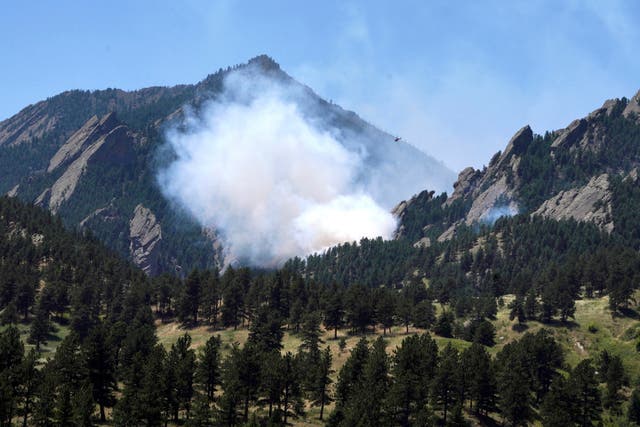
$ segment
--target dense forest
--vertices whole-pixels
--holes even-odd
[[[387,425],[466,425],[471,418],[485,424],[522,425],[536,421],[546,426],[591,425],[606,415],[617,422],[640,423],[640,393],[620,356],[604,351],[575,365],[569,364],[560,346],[546,329],[524,335],[491,353],[497,337],[492,322],[505,294],[516,294],[508,307],[512,318],[523,324],[532,319],[548,324],[571,322],[576,299],[609,294],[612,313],[627,315],[640,270],[637,252],[594,227],[572,221],[558,222],[522,216],[499,220],[493,228],[461,233],[451,242],[419,249],[405,243],[376,240],[344,245],[307,260],[292,260],[277,271],[259,271],[243,268],[193,271],[184,278],[163,275],[150,279],[88,236],[69,233],[55,216],[12,199],[3,197],[0,201],[0,318],[0,421],[1,425],[84,426],[109,422],[115,425],[287,425],[313,410],[328,426]],[[213,331],[205,344],[194,350],[189,330],[203,324],[216,331],[248,327],[248,339],[241,345],[223,346],[220,337]],[[338,339],[338,333],[361,337],[338,370],[325,340]],[[168,347],[159,341],[155,327],[166,322],[180,322],[186,331]],[[407,334],[396,349],[388,349],[384,336],[397,325],[420,333]],[[452,337],[472,343],[468,347],[438,346],[433,337]],[[293,351],[284,351],[284,333],[297,336],[301,345]],[[44,347],[52,340],[60,340],[54,354]],[[54,332],[61,327],[69,331],[63,338]],[[397,270],[376,270],[388,264]],[[327,339],[322,330],[334,332]]]

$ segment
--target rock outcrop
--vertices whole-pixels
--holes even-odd
[[[57,212],[62,204],[71,198],[78,184],[81,177],[92,164],[99,163],[108,165],[121,164],[127,164],[133,160],[133,146],[135,142],[135,137],[126,126],[119,123],[112,113],[99,120],[94,116],[62,146],[50,161],[48,170],[51,174],[64,165],[69,164],[62,174],[49,189],[45,189],[34,203],[40,205],[46,205],[53,213]]]
[[[456,182],[453,185],[454,191],[445,203],[448,206],[456,200],[464,198],[471,194],[476,187],[478,182],[482,175],[481,171],[476,170],[470,166],[461,171]]]
[[[580,221],[592,222],[602,229],[608,232],[612,231],[614,227],[612,220],[611,194],[609,184],[609,178],[608,174],[603,174],[597,177],[593,177],[585,186],[560,192],[555,196],[543,203],[533,214],[559,220],[571,218]]]
[[[522,128],[512,137],[503,153],[502,154],[496,166],[497,169],[504,164],[512,155],[518,155],[522,153],[526,148],[533,140],[533,134],[532,130],[528,124]]]
[[[155,275],[158,271],[158,258],[160,250],[162,238],[162,232],[161,227],[152,211],[140,204],[134,209],[133,216],[129,223],[130,252],[133,262],[145,272],[150,275]]]
[[[99,120],[96,115],[91,118],[63,144],[50,161],[47,170],[48,173],[53,172],[56,168],[74,158],[89,145],[118,126],[118,122],[114,113],[109,113]]]
[[[588,124],[587,120],[583,119],[579,119],[573,121],[553,142],[551,146],[552,148],[556,148],[565,145],[569,145],[574,144],[582,139],[584,134],[587,129]]]
[[[519,209],[518,204],[512,188],[508,185],[506,176],[503,176],[492,184],[485,190],[475,197],[465,220],[466,225],[471,225],[484,222],[493,223],[498,216],[502,216],[497,213],[502,212],[512,214],[517,213]]]
[[[629,101],[624,111],[623,112],[624,117],[628,117],[633,113],[636,115],[638,120],[640,120],[640,91],[638,91]]]
[[[25,108],[18,114],[6,120],[0,122],[0,146],[5,145],[9,145],[14,146],[31,140],[34,138],[39,138],[47,133],[52,131],[56,126],[58,118],[49,114],[46,110],[46,100]]]

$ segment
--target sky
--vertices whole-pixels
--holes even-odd
[[[0,120],[8,118],[24,107],[68,89],[139,88],[156,85],[194,83],[221,68],[240,63],[260,54],[269,54],[291,75],[315,90],[318,94],[351,110],[382,129],[400,137],[437,158],[456,171],[468,166],[483,167],[495,152],[504,148],[512,135],[527,123],[538,133],[560,128],[600,107],[606,99],[633,96],[640,88],[640,2],[610,0],[452,1],[268,1],[154,0],[94,2],[37,0],[28,2],[4,1],[0,15]]]

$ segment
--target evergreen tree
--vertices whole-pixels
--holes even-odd
[[[183,289],[178,306],[178,317],[182,323],[186,323],[197,324],[198,320],[198,316],[202,295],[202,278],[200,273],[198,270],[194,270],[185,278]]]
[[[386,352],[386,343],[380,336],[374,343],[363,366],[362,376],[356,384],[353,393],[347,401],[344,410],[345,418],[344,425],[388,426],[389,420],[384,404],[389,388],[390,381],[389,376],[389,358]]]
[[[436,319],[435,309],[431,300],[425,300],[418,303],[414,308],[412,316],[413,318],[413,323],[415,327],[423,329],[430,329]]]
[[[196,376],[198,383],[202,385],[205,395],[210,402],[213,402],[216,388],[220,384],[221,378],[221,340],[220,336],[212,336],[207,341],[205,345],[201,350],[198,356],[198,362],[196,370]]]
[[[449,311],[444,310],[437,319],[436,323],[433,328],[433,332],[438,335],[444,337],[452,337],[453,331],[454,315]]]
[[[20,382],[17,395],[19,396],[22,408],[23,427],[27,427],[29,415],[31,414],[33,402],[41,377],[39,369],[38,356],[37,352],[33,349],[27,353],[21,364],[19,374]]]
[[[394,324],[394,315],[396,311],[396,306],[395,295],[389,290],[383,288],[379,290],[376,300],[375,309],[375,318],[383,326],[383,335],[386,335],[387,329],[390,329]]]
[[[320,412],[319,419],[323,421],[324,407],[333,400],[329,388],[333,381],[330,376],[335,372],[332,369],[332,355],[330,347],[328,345],[323,352],[317,369],[318,373],[315,377],[316,379],[311,396],[311,399],[314,404],[320,406]]]
[[[343,294],[338,286],[334,283],[331,287],[326,298],[326,301],[324,311],[324,322],[326,329],[334,329],[334,339],[337,339],[337,334],[338,330],[343,324],[344,313]]]
[[[302,370],[302,379],[304,389],[312,394],[320,372],[318,368],[321,362],[321,355],[320,344],[322,343],[320,325],[321,321],[319,312],[312,312],[304,316],[304,322],[301,331],[301,343],[299,347],[298,354]]]
[[[258,311],[250,326],[249,331],[248,343],[254,346],[256,351],[260,353],[267,353],[271,351],[282,349],[282,341],[284,334],[282,325],[282,321],[277,311],[273,312],[268,305],[263,305],[258,308]]]
[[[599,420],[602,410],[600,393],[596,376],[595,370],[590,359],[585,359],[579,363],[572,371],[568,381],[568,386],[574,396],[574,401],[575,405],[573,414],[573,418],[580,426],[584,427],[591,426],[593,422]]]
[[[553,381],[549,390],[544,399],[540,408],[540,413],[544,427],[562,427],[574,425],[572,401],[575,397],[572,393],[567,382],[562,376],[558,376]]]
[[[196,358],[194,349],[190,349],[191,343],[191,339],[190,335],[186,333],[175,342],[172,346],[167,359],[168,365],[168,369],[174,372],[175,376],[175,380],[174,391],[176,399],[173,409],[173,417],[174,421],[178,421],[178,414],[180,409],[184,409],[188,419],[191,405],[191,400],[194,393],[194,379]]]
[[[204,274],[202,278],[201,297],[202,316],[205,318],[208,323],[215,326],[218,320],[220,309],[220,305],[221,295],[219,273],[217,269],[212,270],[214,271],[209,271]]]
[[[424,419],[429,395],[429,385],[434,376],[435,366],[437,366],[438,352],[437,344],[428,334],[407,336],[394,352],[391,371],[392,375],[392,382],[387,399],[387,405],[391,414],[397,423],[402,426],[418,425],[420,419]]]
[[[499,368],[497,378],[499,401],[499,408],[503,416],[511,425],[516,426],[525,424],[530,418],[532,414],[531,405],[531,382],[528,367],[524,362],[523,347],[514,342],[504,347],[502,351],[498,354],[496,362]]]
[[[350,399],[362,375],[364,367],[369,355],[369,348],[366,338],[362,337],[351,351],[350,355],[341,369],[339,373],[336,389],[336,411]]]
[[[396,302],[395,313],[398,320],[405,328],[406,333],[409,334],[409,326],[414,318],[414,314],[413,307],[409,298],[405,294],[403,296],[396,298]]]
[[[16,406],[18,398],[18,388],[21,382],[21,374],[20,369],[24,355],[24,347],[21,341],[18,329],[14,326],[10,326],[0,333],[0,423],[10,425],[12,419],[15,414]]]
[[[231,426],[236,425],[240,417],[239,410],[242,403],[243,391],[243,387],[240,377],[240,366],[242,362],[242,351],[238,346],[234,344],[228,356],[223,360],[222,369],[222,387],[223,393],[220,400],[218,414],[218,419],[222,425]]]
[[[475,409],[476,413],[485,415],[496,409],[496,398],[497,388],[495,376],[495,370],[489,355],[483,346],[478,344],[474,344],[465,350],[461,356],[461,364],[464,371],[470,374],[468,381],[468,397],[470,402],[470,406],[473,410],[475,404]]]
[[[459,396],[459,390],[461,386],[460,369],[459,371],[460,358],[457,350],[449,343],[443,350],[440,355],[439,360],[431,386],[431,396],[433,404],[442,408],[444,424],[447,424],[447,417],[448,411],[460,401]]]
[[[49,318],[49,312],[42,307],[38,307],[34,320],[31,325],[28,342],[35,345],[37,351],[40,351],[41,345],[47,344],[47,339],[52,328]]]
[[[622,398],[620,394],[622,387],[627,383],[625,371],[620,357],[616,355],[611,357],[604,375],[606,383],[606,386],[604,398],[604,406],[610,409],[614,412],[618,410]]]
[[[108,344],[108,337],[104,326],[100,324],[92,330],[83,345],[89,376],[89,380],[92,386],[92,392],[93,400],[99,405],[101,422],[106,422],[105,407],[112,407],[115,403],[115,399],[114,392],[117,391],[117,386],[114,357]]]

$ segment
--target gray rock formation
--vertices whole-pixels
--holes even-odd
[[[566,144],[573,144],[580,140],[583,136],[587,128],[588,124],[587,120],[583,119],[579,119],[573,121],[553,142],[551,146],[552,148],[556,148]]]
[[[499,214],[495,213],[501,211],[512,213],[517,213],[519,209],[518,204],[512,188],[508,185],[506,176],[503,176],[493,183],[484,191],[474,198],[472,205],[466,217],[465,222],[468,225],[481,222],[488,222],[493,223]]]
[[[475,188],[478,181],[483,173],[471,167],[467,167],[461,171],[456,182],[453,185],[454,191],[445,203],[448,206],[456,200],[467,197]]]
[[[126,126],[119,124],[114,114],[109,114],[99,120],[94,116],[79,130],[71,136],[52,158],[49,164],[48,173],[56,172],[60,168],[66,166],[65,170],[50,188],[45,189],[35,201],[36,205],[47,206],[53,213],[57,212],[62,204],[71,198],[82,176],[90,165],[95,163],[110,164],[125,164],[133,161],[133,145],[135,141],[135,136]]]
[[[496,166],[496,167],[500,167],[511,155],[517,155],[522,153],[526,149],[527,145],[533,141],[533,134],[532,130],[528,124],[522,128],[512,137],[507,146],[505,150],[502,154]]]
[[[639,121],[640,119],[640,91],[639,91],[630,99],[628,104],[623,112],[624,117],[629,117],[630,113],[635,113],[637,116]]]
[[[89,145],[118,126],[118,123],[114,113],[109,113],[99,120],[96,115],[91,118],[63,144],[50,161],[47,172],[50,173],[63,164],[75,158],[83,150]]]
[[[31,140],[34,138],[39,138],[51,131],[55,128],[58,120],[57,117],[49,115],[46,111],[46,101],[43,101],[24,109],[18,114],[4,121],[0,122],[0,146],[5,145],[9,145],[14,146]]]
[[[150,275],[157,274],[158,265],[157,262],[162,239],[162,232],[161,227],[152,211],[140,204],[134,209],[133,216],[129,223],[130,252],[133,262],[145,272]]]
[[[608,174],[603,174],[597,177],[593,177],[585,186],[562,191],[555,196],[544,202],[533,214],[542,216],[558,220],[572,218],[579,221],[592,222],[602,229],[608,232],[612,231],[614,227],[612,220],[611,192],[609,186],[609,178]]]

